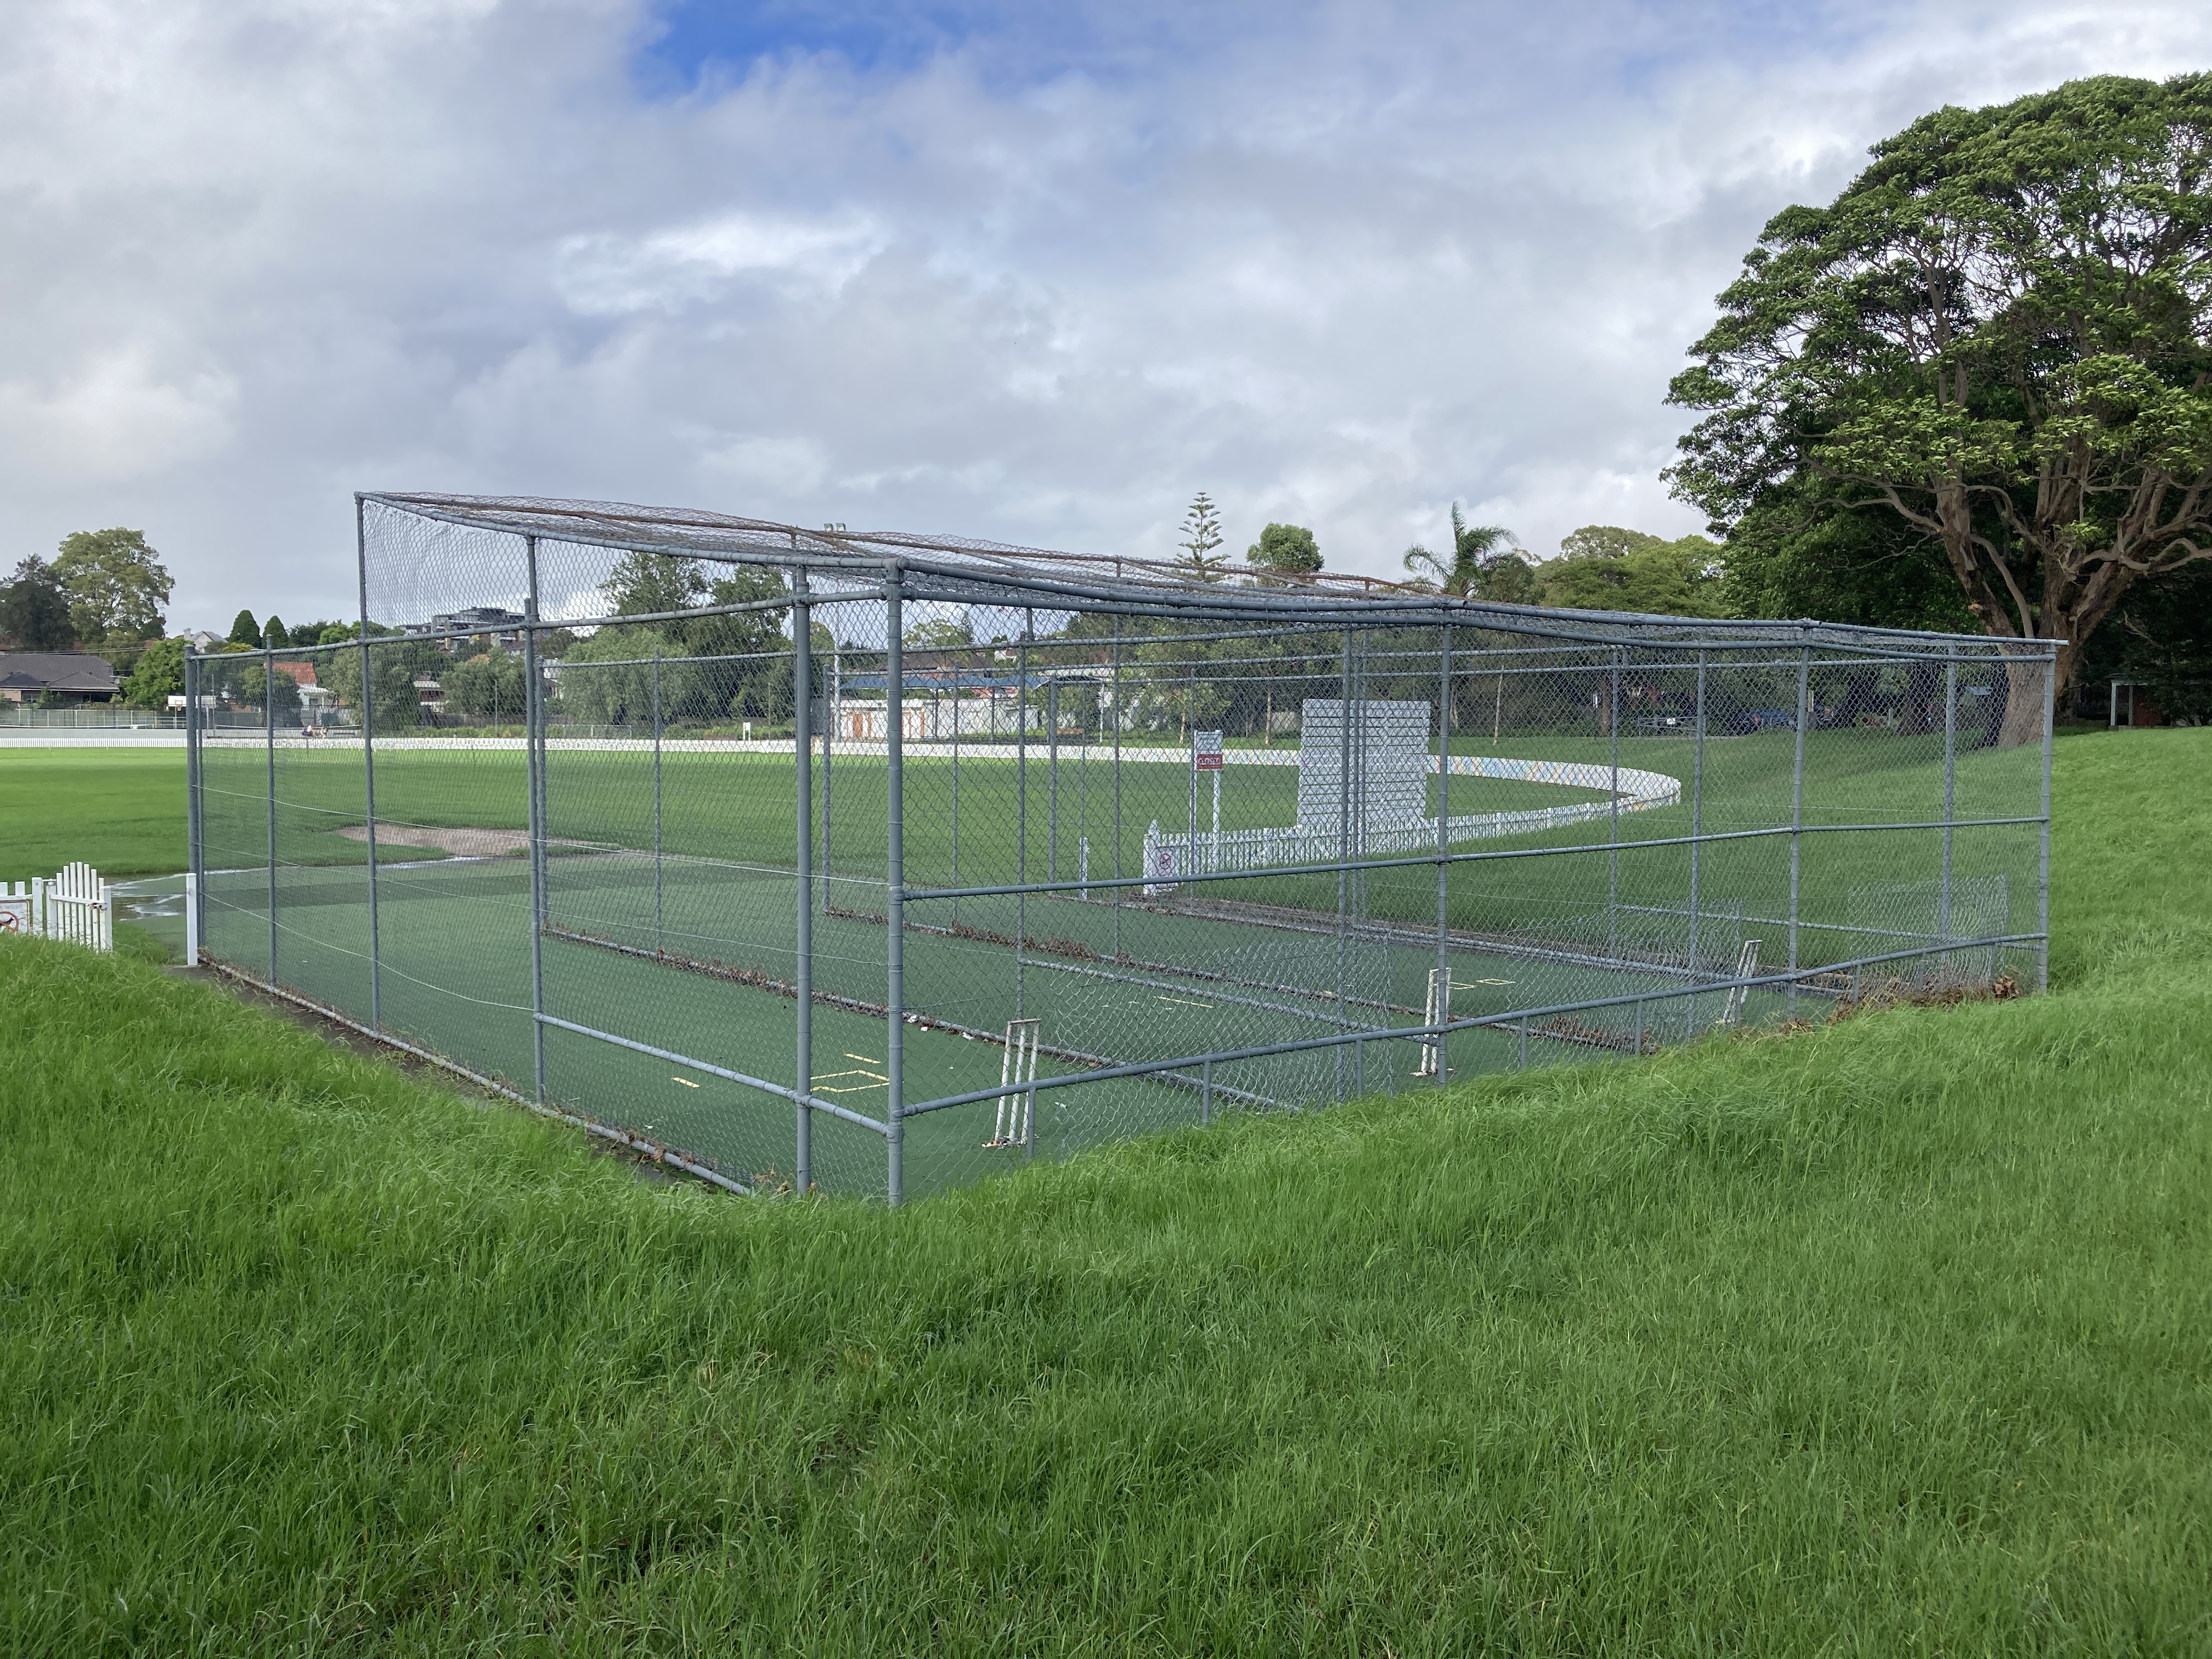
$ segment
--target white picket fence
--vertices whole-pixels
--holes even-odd
[[[114,905],[110,886],[90,866],[78,861],[66,866],[54,877],[12,884],[0,884],[0,933],[74,942],[97,951],[112,951]]]

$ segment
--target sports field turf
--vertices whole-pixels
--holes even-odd
[[[2060,744],[2055,994],[2043,1000],[1893,1011],[1794,1036],[1711,1042],[1628,1066],[1554,1070],[1126,1143],[910,1207],[758,1202],[637,1182],[562,1129],[419,1086],[203,988],[47,945],[0,945],[4,1320],[0,1322],[0,1630],[20,1653],[507,1652],[2200,1653],[2212,1638],[2211,1235],[2200,1218],[2212,1171],[2212,882],[2201,859],[2207,733],[2143,732]]]
[[[0,748],[0,881],[11,882],[52,875],[69,862],[85,861],[114,879],[180,871],[186,864],[185,763],[182,750]]]

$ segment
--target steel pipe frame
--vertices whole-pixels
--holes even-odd
[[[794,571],[793,656],[795,796],[795,982],[798,998],[794,1034],[795,1103],[794,1183],[801,1197],[812,1191],[811,1144],[811,1028],[814,893],[811,865],[813,833],[811,728],[813,694],[808,572],[802,565]]]
[[[895,1208],[903,1201],[903,1071],[902,1037],[904,1024],[903,945],[903,679],[902,592],[896,570],[885,582],[887,671],[886,702],[887,772],[886,898],[888,918],[887,974],[887,1204]]]
[[[1306,595],[1295,590],[1135,586],[1115,590],[1014,571],[917,557],[915,549],[967,554],[970,557],[1053,557],[1043,550],[978,544],[956,549],[893,532],[847,533],[828,538],[791,526],[727,520],[709,528],[737,532],[726,546],[704,545],[674,537],[559,532],[545,538],[566,544],[623,552],[652,550],[715,562],[782,567],[804,562],[816,568],[866,575],[897,572],[910,598],[1021,608],[1039,601],[1010,595],[1052,595],[1090,603],[1039,606],[1239,620],[1252,617],[1316,617],[1322,627],[1341,627],[1346,609],[1364,612],[1364,626],[1385,625],[1377,617],[1431,617],[1530,636],[1572,639],[1607,645],[1622,643],[1620,633],[1583,634],[1560,628],[1557,623],[1592,623],[1617,629],[1662,628],[1684,636],[1676,648],[1686,648],[1697,635],[1830,631],[1843,638],[1927,639],[1920,630],[1761,619],[1680,619],[1575,610],[1543,612],[1432,593],[1376,598],[1370,592]],[[370,491],[356,495],[392,512],[519,538],[547,535],[494,513],[514,514],[524,499],[472,498]],[[2056,641],[1990,641],[1987,655],[2003,661],[2010,646],[2041,646],[2055,655]],[[646,513],[637,521],[645,526],[673,524],[671,514]],[[864,554],[840,551],[857,543],[899,550]],[[1724,651],[1739,647],[1724,639],[1708,639],[1705,648]],[[926,586],[929,578],[952,585],[942,593]],[[607,504],[545,502],[578,508]],[[789,551],[770,538],[790,539]]]
[[[1733,976],[1692,987],[1637,993],[1547,1006],[1439,1024],[1377,1029],[1230,1050],[1216,1050],[1156,1061],[1146,1061],[1036,1079],[1038,1091],[1192,1068],[1207,1062],[1222,1063],[1382,1041],[1419,1042],[1467,1030],[1509,1028],[1547,1017],[1680,999],[1694,1000],[1738,988],[1747,989],[1784,985],[1815,973],[1832,973],[1942,953],[1938,946],[1863,957],[1802,972]],[[1006,1091],[1000,1086],[908,1104],[904,1115],[910,1116],[998,1097]],[[2037,943],[2042,935],[2018,933],[1976,942],[1992,945]],[[1532,1034],[1541,1039],[1564,1041],[1538,1030]]]
[[[526,605],[526,630],[525,639],[526,723],[530,857],[531,950],[533,1079],[534,1098],[544,1105],[546,1093],[545,1029],[543,947],[548,914],[546,888],[542,691],[538,658],[538,538],[530,536],[526,541],[528,592]]]
[[[1810,646],[1801,653],[1794,737],[1792,832],[1790,846],[1789,880],[1788,967],[1794,971],[1799,967],[1802,854],[1804,807],[1806,734],[1809,712]],[[1793,982],[1790,994],[1790,1014],[1795,1017],[1797,991]]]
[[[360,719],[362,735],[369,933],[371,1027],[374,1032],[382,1032],[380,994],[380,922],[374,781],[374,750],[373,668],[368,585],[368,565],[363,498],[356,495],[357,580],[360,611],[359,634],[362,684]]]
[[[266,830],[269,981],[277,983],[278,929],[277,860],[277,797],[275,761],[274,686],[274,654],[264,650],[261,654],[264,684],[264,721],[266,753],[267,811]]]
[[[777,1097],[790,1100],[881,1134],[890,1134],[890,1126],[823,1098],[685,1054],[579,1023],[547,1014],[536,1017],[539,1024],[708,1073]]]
[[[1594,842],[1551,848],[1513,848],[1451,853],[1441,860],[1433,853],[1401,857],[1300,864],[1270,869],[1177,874],[1176,884],[1225,881],[1255,881],[1274,878],[1430,866],[1437,862],[1467,863],[1609,852],[1609,842]],[[1942,820],[1838,824],[1777,825],[1766,828],[1636,840],[1621,843],[1624,851],[1705,844],[1800,834],[1873,833],[1942,830],[1946,825]],[[907,897],[913,902],[1068,891],[1078,883],[1016,884],[908,890]],[[2024,816],[1954,820],[1955,828],[1990,828],[2042,823],[2041,817]],[[1091,887],[1144,885],[1149,878],[1141,875],[1124,878],[1092,878]]]

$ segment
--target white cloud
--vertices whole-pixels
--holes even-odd
[[[237,384],[224,372],[205,371],[161,377],[144,349],[124,345],[100,350],[73,367],[52,387],[15,379],[0,382],[0,445],[4,445],[5,472],[21,487],[98,488],[144,478],[220,453],[230,438]]]
[[[828,223],[754,214],[736,213],[632,239],[601,233],[568,238],[558,250],[554,286],[571,308],[584,315],[617,315],[645,310],[674,311],[718,299],[737,279],[751,276],[780,279],[784,292],[795,298],[812,293],[832,297],[884,246],[887,238],[867,217],[848,214]]]
[[[419,487],[612,496],[1109,551],[1166,551],[1189,495],[1209,489],[1240,547],[1271,517],[1310,523],[1333,564],[1388,573],[1410,539],[1436,540],[1454,498],[1543,551],[1585,521],[1696,528],[1656,479],[1682,422],[1662,392],[1760,224],[1783,204],[1833,193],[1873,142],[1940,102],[1986,103],[2084,74],[2212,67],[2212,19],[2157,1],[1785,9],[1332,5],[1175,12],[1167,46],[1132,22],[1097,65],[1025,75],[988,40],[867,74],[797,52],[655,102],[629,73],[643,0],[401,0],[337,8],[291,0],[32,0],[0,64],[0,512],[9,559],[86,526],[138,524],[178,568],[179,618],[224,622],[241,603],[295,617],[347,608],[353,489]]]

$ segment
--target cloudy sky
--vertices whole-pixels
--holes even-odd
[[[1331,566],[1386,573],[1459,501],[1543,553],[1583,522],[1699,528],[1656,481],[1681,422],[1662,389],[1762,222],[1784,204],[1832,196],[1874,142],[1941,103],[1990,103],[2089,73],[2167,74],[2212,65],[2212,14],[2199,3],[1376,3],[829,0],[14,0],[0,53],[0,562],[51,550],[66,531],[124,524],[144,529],[179,577],[173,621],[222,628],[241,604],[295,619],[351,611],[351,491],[372,487],[547,494],[708,507],[783,520],[963,533],[1086,551],[1169,553],[1193,491],[1218,499],[1235,550],[1273,518],[1314,526]]]

